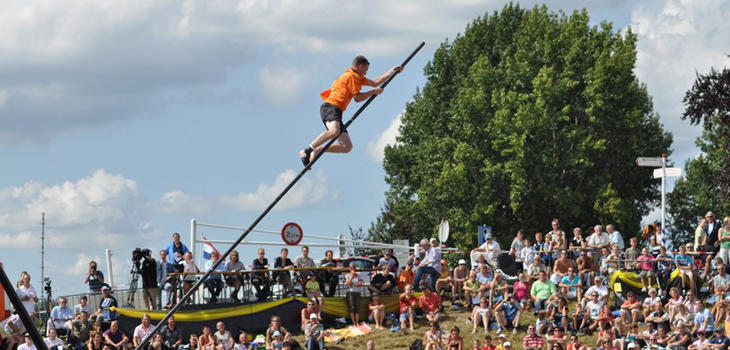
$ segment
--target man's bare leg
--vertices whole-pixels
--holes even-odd
[[[315,139],[310,145],[311,148],[310,153],[310,161],[314,159],[319,152],[324,148],[324,144],[333,138],[338,137],[338,143],[334,143],[328,150],[328,152],[337,153],[348,153],[352,148],[352,143],[347,133],[342,133],[340,136],[341,126],[341,121],[328,121],[326,124],[327,130],[323,132],[318,136]],[[307,153],[307,148],[299,151],[300,157],[304,158]]]

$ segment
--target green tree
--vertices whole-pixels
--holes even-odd
[[[721,72],[711,68],[710,73],[705,75],[698,74],[692,88],[687,92],[683,101],[687,105],[682,119],[689,119],[692,125],[703,124],[703,135],[695,142],[702,152],[697,158],[686,161],[685,171],[686,175],[677,181],[673,191],[667,197],[673,232],[684,242],[690,240],[699,221],[706,211],[712,210],[721,215],[730,215],[730,69],[725,68]]]
[[[510,3],[500,11],[475,19],[456,40],[443,42],[425,68],[427,82],[406,107],[396,145],[385,149],[384,166],[389,187],[381,214],[370,228],[371,237],[383,239],[408,238],[412,240],[434,235],[441,218],[449,219],[452,230],[451,245],[467,248],[475,246],[477,224],[489,223],[503,244],[509,242],[519,228],[529,233],[549,229],[552,217],[560,218],[563,229],[609,222],[631,236],[638,232],[641,219],[657,201],[659,191],[650,169],[637,167],[634,162],[636,156],[668,153],[673,137],[661,127],[646,90],[633,73],[636,59],[636,37],[630,30],[625,33],[614,31],[610,22],[591,27],[585,10],[568,15],[551,12],[544,6],[525,9]]]

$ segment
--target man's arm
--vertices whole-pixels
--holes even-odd
[[[397,71],[398,72],[402,71],[404,67],[400,66],[397,66],[392,68],[374,80],[370,80],[368,79],[367,83],[364,85],[368,86],[377,87],[384,83],[390,75]]]

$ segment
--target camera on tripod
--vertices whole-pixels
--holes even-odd
[[[148,249],[135,248],[132,253],[133,268],[131,272],[132,274],[139,273],[140,269],[141,260],[146,256],[150,256],[152,252]]]
[[[52,293],[52,289],[50,277],[46,276],[43,280],[44,284],[44,290],[46,293],[46,294],[50,296]]]

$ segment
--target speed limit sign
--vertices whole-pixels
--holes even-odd
[[[303,232],[301,227],[297,224],[293,222],[289,222],[284,225],[282,229],[281,234],[283,241],[288,245],[292,245],[292,246],[296,245],[300,243],[303,237]]]

